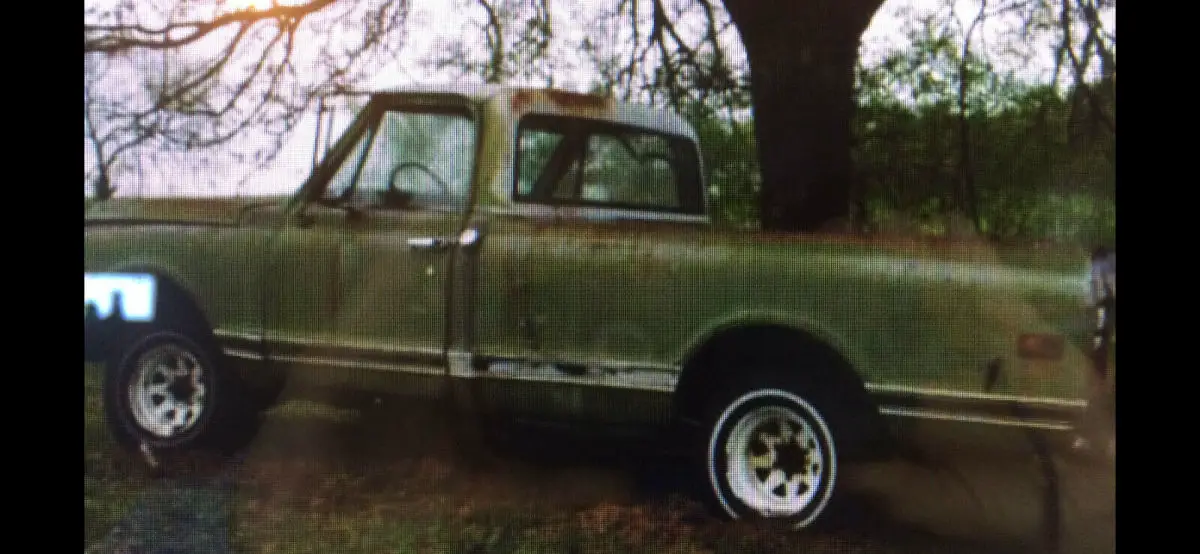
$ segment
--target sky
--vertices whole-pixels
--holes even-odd
[[[287,194],[295,190],[310,169],[317,121],[312,116],[299,124],[275,162],[260,170],[231,164],[218,164],[201,169],[174,162],[152,163],[146,158],[135,160],[133,171],[117,177],[118,194],[207,196],[239,194],[233,186],[249,175],[241,194]],[[432,32],[408,33],[400,57],[380,71],[368,88],[387,88],[419,83],[455,82],[456,74],[433,75],[418,62],[433,53],[444,52],[450,43],[472,29],[472,18],[479,19],[482,12],[461,9],[444,0],[414,0],[409,22],[411,29],[436,29]],[[937,9],[944,4],[942,0],[886,0],[862,38],[861,56],[865,64],[873,64],[888,52],[906,47],[906,41],[902,32],[905,20],[911,14]],[[1034,42],[1023,44],[1034,56],[1029,64],[1013,58],[995,58],[998,72],[1013,71],[1028,80],[1046,81],[1053,66],[1053,48],[1047,43]],[[555,71],[555,87],[584,92],[590,84],[590,75],[578,69],[584,62],[569,52]],[[564,0],[551,0],[555,34],[571,42],[588,31],[569,17],[560,17],[574,3]],[[1011,30],[1017,16],[1008,19],[992,18],[980,34],[981,40],[996,43],[1001,33]],[[964,18],[972,16],[979,7],[977,0],[957,0],[954,10]],[[228,8],[270,5],[271,0],[224,0]],[[350,114],[341,114],[334,121],[335,138],[349,121]],[[1115,30],[1115,13],[1104,15],[1105,25]],[[735,34],[727,51],[742,54]],[[92,153],[85,142],[85,169]],[[88,5],[101,5],[114,0],[91,0]],[[280,3],[297,2],[302,0],[284,0]],[[91,187],[85,187],[86,196]]]

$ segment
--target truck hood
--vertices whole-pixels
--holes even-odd
[[[85,200],[85,224],[96,223],[154,223],[220,225],[236,225],[250,208],[285,203],[289,198],[285,196],[181,198],[117,198],[101,201]]]

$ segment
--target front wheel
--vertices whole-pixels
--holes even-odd
[[[712,415],[706,454],[709,485],[717,503],[728,516],[735,519],[759,518],[788,521],[795,528],[808,527],[818,520],[826,510],[834,493],[838,469],[838,456],[833,435],[824,413],[794,387],[780,382],[772,382],[762,385],[745,387],[718,404]]]
[[[117,442],[126,447],[168,454],[209,449],[227,454],[245,445],[257,429],[258,418],[235,376],[218,364],[218,356],[200,340],[179,331],[168,329],[153,329],[139,334],[128,341],[122,352],[109,363],[105,380],[105,408],[109,427]]]

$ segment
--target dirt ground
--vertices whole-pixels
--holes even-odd
[[[497,451],[465,451],[452,441],[447,426],[428,410],[384,409],[361,413],[290,404],[273,412],[253,445],[238,458],[162,479],[135,478],[136,464],[114,452],[111,465],[143,485],[103,538],[87,546],[89,552],[410,552],[796,552],[1056,552],[1085,554],[1115,551],[1115,479],[1112,464],[1055,460],[1059,525],[1046,527],[1047,483],[1035,456],[1019,447],[1000,455],[952,448],[926,456],[937,463],[903,459],[844,467],[842,482],[847,494],[829,528],[799,532],[751,523],[733,523],[716,520],[694,498],[693,484],[678,456],[648,455],[637,440],[533,428],[515,434]]]

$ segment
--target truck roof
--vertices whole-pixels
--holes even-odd
[[[515,117],[531,113],[589,118],[638,127],[674,135],[698,142],[698,137],[688,121],[670,109],[657,108],[640,104],[620,101],[610,96],[581,93],[551,88],[533,88],[486,84],[446,85],[410,86],[375,90],[372,94],[380,96],[391,95],[440,95],[461,97],[473,103],[481,104],[499,99],[503,105],[508,106]]]

